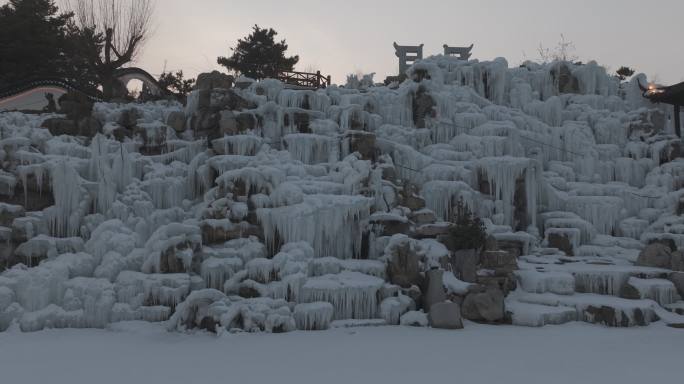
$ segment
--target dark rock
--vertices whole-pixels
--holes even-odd
[[[443,270],[437,269],[433,269],[426,272],[426,280],[425,284],[426,288],[422,303],[425,311],[429,312],[433,304],[444,302],[446,299],[446,294],[443,282]]]
[[[238,132],[241,132],[255,129],[259,125],[258,118],[252,113],[247,112],[243,112],[236,116]]]
[[[185,129],[186,117],[184,113],[179,111],[173,111],[166,117],[166,124],[177,132],[183,132]]]
[[[425,120],[427,116],[432,116],[434,112],[434,108],[436,104],[434,100],[425,89],[425,88],[421,86],[416,93],[413,98],[412,108],[413,110],[413,119],[415,127],[420,128],[425,128],[426,124]]]
[[[684,155],[684,148],[682,148],[682,144],[681,140],[675,139],[670,141],[666,146],[661,149],[659,157],[660,161],[660,165],[671,162]]]
[[[244,285],[239,288],[238,294],[240,297],[247,298],[254,298],[261,297],[261,295],[259,291],[253,287]]]
[[[670,273],[669,280],[672,281],[676,288],[680,296],[684,298],[684,272],[675,272],[671,274]]]
[[[239,133],[238,128],[238,124],[237,119],[235,115],[232,111],[221,111],[220,116],[219,123],[218,123],[220,131],[225,135],[235,135]]]
[[[477,270],[480,263],[480,256],[477,250],[473,249],[467,250],[458,250],[452,253],[451,262],[456,277],[463,281],[471,283],[475,283],[477,279]]]
[[[525,246],[522,241],[514,240],[497,240],[496,245],[499,250],[502,250],[507,252],[516,258],[520,257],[524,252],[524,248]]]
[[[49,130],[50,133],[54,136],[66,135],[77,136],[79,135],[79,130],[77,124],[73,120],[66,118],[50,118],[43,121],[41,127]]]
[[[25,216],[25,212],[26,212],[24,207],[20,205],[8,205],[0,204],[0,226],[9,227],[11,226],[14,219]]]
[[[394,215],[374,215],[369,220],[369,224],[374,228],[381,228],[380,236],[391,236],[397,234],[405,234],[409,232],[410,224],[407,218]]]
[[[574,250],[568,234],[553,232],[547,233],[548,246],[552,248],[556,248],[560,250],[569,256],[574,256]]]
[[[576,94],[580,93],[579,82],[577,78],[573,75],[568,63],[560,62],[555,65],[551,70],[551,74],[554,80],[558,87],[558,93],[565,94],[572,93]]]
[[[420,258],[415,251],[411,249],[411,244],[407,241],[392,248],[387,267],[387,273],[390,283],[406,288],[416,285],[419,286],[422,281],[420,262]]]
[[[644,248],[639,255],[637,260],[636,265],[650,267],[671,269],[672,250],[669,247],[661,243],[652,243]]]
[[[214,89],[209,94],[209,103],[208,107],[216,111],[221,110],[228,110],[239,111],[245,109],[251,109],[257,107],[253,103],[249,102],[237,94],[235,91],[227,89]]]
[[[311,133],[310,125],[311,117],[309,113],[303,112],[293,112],[293,124],[296,131],[300,133]]]
[[[485,292],[473,292],[468,294],[463,301],[462,310],[462,314],[464,318],[474,321],[499,322],[504,319],[504,296],[502,291],[495,287],[488,287]]]
[[[436,216],[434,212],[428,209],[423,209],[411,212],[409,215],[409,219],[418,226],[435,223],[437,220]]]
[[[227,241],[237,239],[242,237],[243,233],[240,227],[236,226],[231,226],[230,228],[226,229],[219,226],[212,226],[208,224],[204,223],[200,225],[202,233],[202,240],[204,244],[214,244],[223,243]]]
[[[409,77],[405,74],[401,74],[397,76],[387,76],[383,83],[384,83],[384,85],[388,86],[393,83],[401,84]]]
[[[80,136],[94,137],[97,133],[101,132],[102,128],[101,122],[93,117],[85,117],[78,121],[78,131]]]
[[[516,231],[525,231],[529,225],[528,220],[527,194],[525,178],[526,179],[525,173],[516,179],[514,197],[514,208],[513,217],[514,223],[512,228]]]
[[[638,289],[637,289],[633,286],[627,282],[622,286],[622,287],[619,294],[621,298],[636,300],[641,299],[641,295]]]
[[[443,302],[432,304],[429,313],[429,322],[432,328],[449,329],[463,329],[463,324],[459,305],[457,303]]]
[[[160,264],[159,269],[160,273],[168,274],[181,273],[187,273],[186,268],[182,259],[176,255],[179,250],[174,248],[166,251],[161,254],[160,259]]]
[[[234,81],[234,77],[230,75],[224,74],[217,71],[211,71],[213,72],[198,74],[196,82],[194,88],[196,90],[210,90],[216,88],[228,89],[232,88]]]
[[[674,271],[684,271],[684,251],[674,251],[676,252],[672,252],[671,259],[671,264],[670,268]]]
[[[362,131],[347,131],[345,134],[345,139],[348,143],[350,153],[358,152],[363,160],[374,160],[376,157],[376,149],[375,145],[376,141],[376,136],[374,133]]]
[[[495,269],[511,271],[517,269],[517,259],[509,253],[505,251],[484,251],[481,256],[480,263],[482,268],[491,269]]]
[[[123,110],[120,115],[117,121],[119,125],[128,129],[133,129],[136,125],[138,120],[141,116],[140,112],[135,108],[128,108],[130,109]]]
[[[660,239],[655,239],[650,241],[649,244],[661,244],[673,251],[677,250],[677,246],[674,240],[672,239],[666,238],[662,238]]]

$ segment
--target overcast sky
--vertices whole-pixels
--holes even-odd
[[[217,56],[230,54],[229,47],[234,45],[237,39],[248,34],[253,24],[275,29],[289,44],[289,52],[300,55],[299,70],[315,68],[333,76],[333,82],[344,82],[345,74],[357,72],[376,72],[376,82],[396,72],[398,66],[391,42],[408,45],[423,43],[425,56],[440,53],[443,45],[469,45],[474,42],[473,58],[488,60],[499,56],[506,57],[510,65],[517,65],[526,59],[538,59],[539,43],[551,48],[559,42],[561,33],[576,46],[576,55],[583,61],[594,59],[612,71],[623,65],[629,66],[667,83],[684,81],[684,0],[466,0],[346,0],[340,1],[306,0],[157,0],[154,35],[148,43],[137,65],[157,75],[165,67],[170,70],[181,69],[191,75],[218,68],[216,61]]]

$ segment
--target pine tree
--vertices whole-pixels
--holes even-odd
[[[182,69],[174,73],[164,71],[159,77],[158,82],[161,87],[166,89],[171,92],[175,93],[180,96],[184,97],[191,92],[196,80],[191,78],[189,79],[185,79]]]
[[[251,34],[243,39],[239,39],[235,48],[230,48],[233,52],[232,57],[218,57],[217,63],[235,72],[255,79],[272,78],[277,76],[280,71],[292,71],[299,60],[299,55],[287,57],[285,56],[288,46],[285,40],[275,42],[276,31],[271,28],[267,29],[263,29],[255,25]]]
[[[460,198],[455,205],[452,219],[453,223],[449,228],[448,235],[445,240],[445,243],[451,251],[470,249],[480,249],[484,246],[486,239],[486,229],[484,224]]]
[[[0,85],[6,85],[40,77],[68,77],[75,74],[76,69],[70,59],[67,35],[72,14],[68,13],[59,13],[58,9],[53,0],[11,0],[0,8]]]
[[[621,66],[616,72],[617,77],[622,81],[623,81],[632,76],[635,72],[634,70],[630,68],[625,66]]]

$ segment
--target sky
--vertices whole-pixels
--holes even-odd
[[[375,80],[380,82],[388,75],[397,75],[398,61],[394,54],[393,41],[403,46],[424,43],[424,56],[441,53],[443,44],[462,46],[474,44],[472,59],[487,60],[504,56],[512,67],[528,59],[539,60],[538,46],[553,48],[559,42],[561,33],[575,45],[575,53],[581,61],[595,60],[613,72],[622,65],[631,67],[662,83],[684,82],[684,42],[677,39],[684,35],[684,1],[680,0],[467,0],[345,0],[341,1],[307,0],[157,0],[153,34],[136,64],[154,74],[159,74],[163,69],[172,70],[182,69],[187,76],[221,68],[216,63],[217,56],[228,56],[237,39],[249,34],[254,24],[274,28],[289,45],[289,52],[301,56],[297,70],[318,69],[324,74],[331,74],[334,83],[344,83],[348,73],[376,73]]]

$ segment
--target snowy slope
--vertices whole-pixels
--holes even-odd
[[[236,328],[280,332],[341,319],[375,319],[409,291],[392,284],[385,271],[392,258],[385,252],[393,234],[404,234],[416,239],[411,246],[419,259],[420,273],[443,264],[450,254],[436,240],[452,218],[454,203],[460,199],[486,221],[488,231],[499,243],[518,244],[522,255],[543,256],[546,248],[559,248],[576,256],[598,257],[612,265],[631,264],[647,242],[662,240],[684,247],[684,218],[680,215],[684,193],[684,160],[675,156],[680,140],[673,136],[668,110],[642,100],[635,80],[622,84],[594,62],[581,65],[558,63],[510,68],[504,58],[484,63],[437,56],[413,65],[404,84],[358,90],[333,87],[316,91],[287,89],[276,80],[263,80],[241,90],[205,89],[192,92],[186,107],[165,101],[140,105],[96,104],[92,115],[103,128],[93,137],[61,134],[40,126],[55,116],[0,113],[0,197],[0,235],[5,240],[1,255],[10,268],[0,274],[0,330],[16,321],[24,331],[53,327],[102,327],[120,320],[168,321],[169,328]],[[400,306],[400,314],[412,310],[414,296],[409,304]],[[554,286],[554,282],[536,283],[532,286]]]

